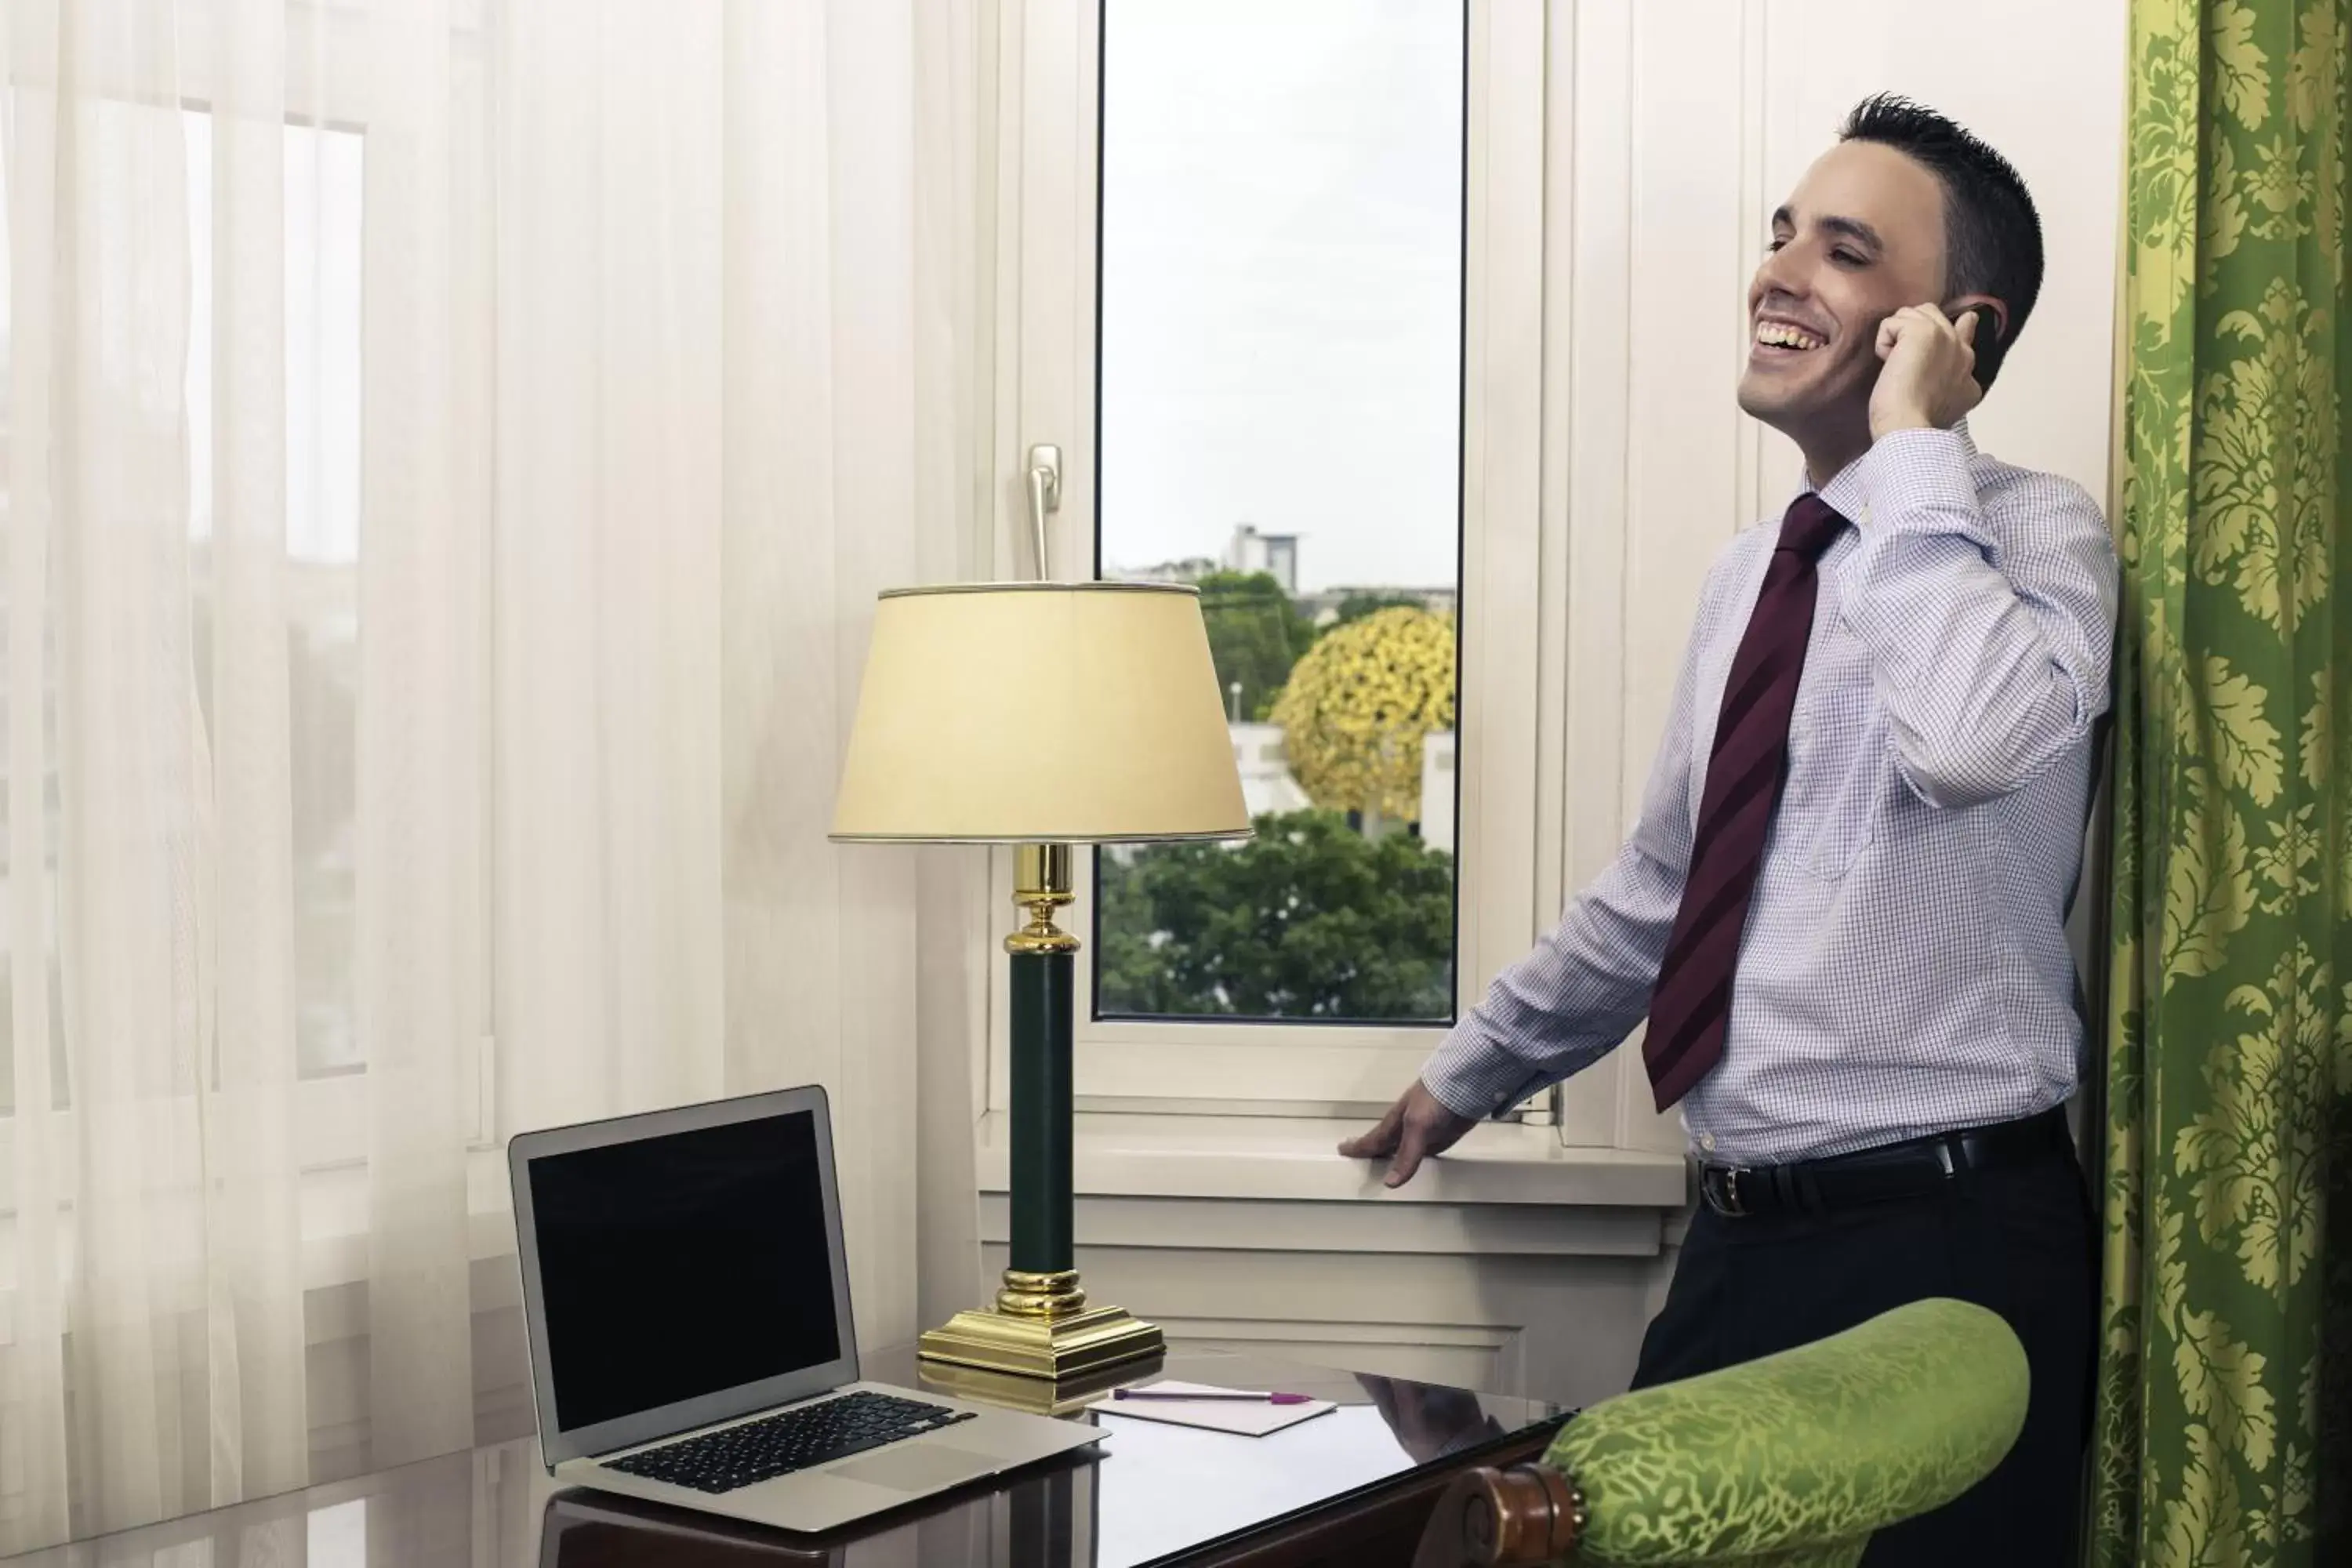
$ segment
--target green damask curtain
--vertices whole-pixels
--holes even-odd
[[[2089,1559],[2098,1565],[2352,1563],[2352,587],[2336,592],[2352,552],[2346,415],[2352,410],[2352,342],[2341,300],[2347,197],[2345,139],[2351,0],[2132,0],[2122,431],[2124,604],[2116,718],[2113,939],[2106,1035],[2104,1337]]]

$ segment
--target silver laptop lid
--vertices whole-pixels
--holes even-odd
[[[518,1135],[508,1151],[538,1424],[546,1464],[611,1451],[828,1391],[858,1379],[856,1346],[825,1092],[812,1086]]]

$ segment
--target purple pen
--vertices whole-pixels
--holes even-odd
[[[1114,1400],[1141,1400],[1180,1402],[1206,1401],[1233,1401],[1264,1403],[1278,1405],[1295,1405],[1311,1402],[1312,1396],[1295,1393],[1253,1393],[1228,1391],[1192,1393],[1121,1388],[1114,1391]]]

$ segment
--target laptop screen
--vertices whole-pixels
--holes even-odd
[[[844,1354],[835,1313],[814,1111],[798,1111],[535,1157],[527,1165],[558,1426],[568,1431],[832,1362]]]

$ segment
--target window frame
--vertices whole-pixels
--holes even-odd
[[[1542,6],[1465,0],[1460,624],[1457,747],[1455,1016],[1466,1012],[1501,968],[1521,956],[1559,908],[1559,878],[1542,866],[1564,846],[1541,797],[1560,786],[1560,770],[1543,768],[1545,668],[1559,660],[1562,621],[1545,603],[1565,541],[1564,507],[1547,504],[1544,458],[1547,17]],[[999,68],[1008,115],[1000,171],[999,321],[1013,351],[999,386],[995,471],[999,574],[1026,574],[1021,475],[1027,443],[1057,442],[1065,455],[1061,508],[1047,521],[1055,576],[1095,575],[1101,5],[1106,0],[1014,0],[1005,14]],[[1356,1116],[1385,1105],[1412,1079],[1445,1032],[1444,1026],[1096,1019],[1091,953],[1081,948],[1076,985],[1076,1089],[1080,1108]],[[988,1106],[1001,1111],[1009,1104],[1003,965],[992,961]],[[1584,1085],[1596,1113],[1570,1118],[1577,1142],[1612,1142],[1613,1084]],[[1094,931],[1092,855],[1082,848],[1066,927],[1084,937]],[[997,856],[992,911],[1001,916],[1011,898],[1010,857]]]

